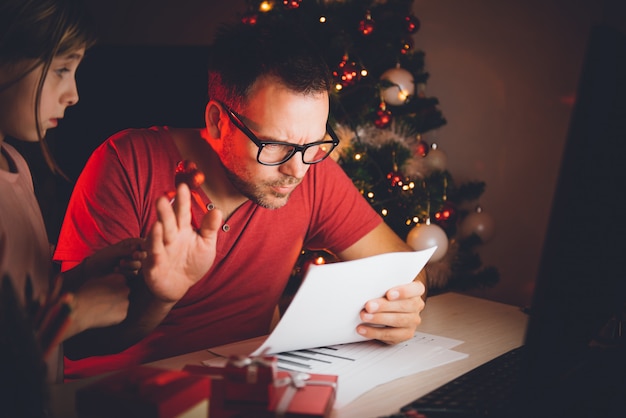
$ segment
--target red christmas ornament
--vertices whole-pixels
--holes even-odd
[[[407,30],[408,33],[412,34],[417,32],[420,28],[421,23],[420,22],[418,18],[412,15],[410,15],[405,17],[405,22]]]
[[[175,184],[177,188],[180,183],[186,183],[190,190],[191,196],[203,211],[205,214],[209,208],[204,203],[196,190],[202,185],[205,179],[204,173],[198,169],[196,163],[188,160],[183,160],[178,163],[175,169]],[[176,191],[171,191],[166,194],[172,203],[176,196]]]
[[[359,23],[359,31],[362,35],[367,36],[371,34],[374,30],[375,29],[375,25],[374,21],[371,16],[371,12],[367,11],[365,19],[361,20]]]
[[[192,191],[196,189],[202,185],[205,179],[204,173],[198,169],[196,163],[188,160],[184,160],[179,162],[175,170],[175,182],[176,186],[183,182],[187,184]]]
[[[393,187],[397,186],[401,186],[403,183],[404,178],[402,173],[398,171],[391,171],[385,176]]]
[[[419,139],[415,147],[415,151],[416,155],[418,155],[422,157],[425,157],[428,153],[430,149],[430,145],[425,141],[421,139]]]
[[[380,129],[383,129],[387,127],[391,124],[392,120],[392,113],[388,110],[386,108],[383,104],[378,110],[376,113],[377,117],[375,121],[374,122],[375,126]]]
[[[303,0],[283,0],[283,5],[285,9],[291,10],[299,8],[302,1]]]
[[[448,221],[455,218],[456,212],[454,208],[449,207],[449,204],[448,207],[443,207],[440,211],[436,212],[434,216],[437,221]]]
[[[257,14],[252,12],[247,12],[249,13],[244,14],[241,19],[242,23],[253,26],[254,24],[255,26],[258,20],[258,16]]]
[[[333,75],[343,87],[347,87],[357,82],[360,78],[360,72],[358,67],[356,63],[348,60],[348,56],[344,56],[343,60],[339,64],[337,70],[333,71]]]
[[[440,226],[447,232],[453,233],[453,228],[456,228],[456,223],[458,218],[458,214],[456,206],[452,203],[446,200],[443,204],[440,210],[435,213],[433,217],[436,224]]]

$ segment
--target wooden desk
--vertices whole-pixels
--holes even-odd
[[[333,411],[332,418],[365,418],[391,414],[407,403],[485,362],[501,354],[522,344],[528,317],[517,307],[487,300],[455,293],[447,293],[429,298],[419,331],[462,340],[463,344],[453,349],[469,354],[468,358],[430,370],[392,381],[377,387],[341,409]],[[85,383],[79,382],[63,385],[52,386],[52,405],[54,416],[71,418],[76,416],[73,410],[73,395],[76,388]],[[188,364],[198,364],[213,357],[209,352],[203,350],[151,363],[152,365],[173,369],[180,369]]]

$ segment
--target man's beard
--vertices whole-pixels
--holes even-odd
[[[291,193],[284,194],[275,192],[272,188],[299,184],[302,180],[295,177],[284,175],[282,179],[269,182],[264,182],[260,184],[253,184],[246,181],[228,168],[223,165],[226,175],[229,180],[239,192],[247,198],[263,208],[270,209],[278,209],[286,204]],[[269,192],[275,199],[271,199],[264,190],[269,190]],[[280,199],[278,202],[276,199]]]

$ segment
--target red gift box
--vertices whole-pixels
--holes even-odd
[[[136,366],[101,379],[76,391],[76,409],[79,417],[102,418],[106,417],[129,418],[143,417],[150,418],[166,418],[175,417],[204,401],[208,401],[211,395],[211,379],[204,376],[194,375],[186,371],[162,369],[148,366]]]
[[[269,418],[274,415],[268,412],[269,392],[269,385],[263,390],[267,397],[265,402],[254,402],[232,401],[226,400],[226,391],[227,381],[224,373],[226,368],[220,367],[211,367],[195,365],[186,365],[183,370],[195,374],[206,376],[211,379],[211,399],[209,415],[210,418]]]
[[[295,418],[330,417],[336,396],[338,376],[332,375],[311,374],[295,372],[284,372],[280,371],[270,390],[270,403],[268,409],[275,417]]]
[[[225,401],[269,403],[269,386],[275,381],[277,370],[277,361],[276,357],[270,356],[248,357],[240,356],[231,356],[223,370],[224,375]]]

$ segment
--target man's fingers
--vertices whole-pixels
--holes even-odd
[[[157,254],[162,252],[164,247],[163,244],[163,225],[160,221],[156,221],[153,225],[150,231],[147,239],[145,243],[145,250],[150,253]]]
[[[208,211],[203,218],[199,233],[203,238],[212,238],[214,235],[221,227],[223,219],[223,215],[221,211],[217,209],[213,209],[215,210]]]
[[[185,227],[191,225],[191,194],[188,186],[183,182],[178,185],[176,197],[174,203],[174,210],[176,214],[177,224],[178,228]]]
[[[357,328],[357,332],[364,337],[375,339],[387,344],[396,344],[400,342],[405,341],[413,337],[415,333],[414,329],[408,328],[378,327],[361,324]]]
[[[166,197],[160,197],[156,204],[158,221],[154,224],[160,223],[162,227],[160,234],[161,241],[168,243],[175,239],[178,229],[176,216],[169,202]]]
[[[139,270],[142,266],[142,262],[137,260],[122,260],[124,259],[120,260],[119,266],[122,270],[123,271],[130,271],[135,272]]]
[[[404,299],[408,299],[421,296],[425,293],[425,285],[419,281],[413,281],[413,282],[400,286],[388,290],[385,296],[390,301]]]

